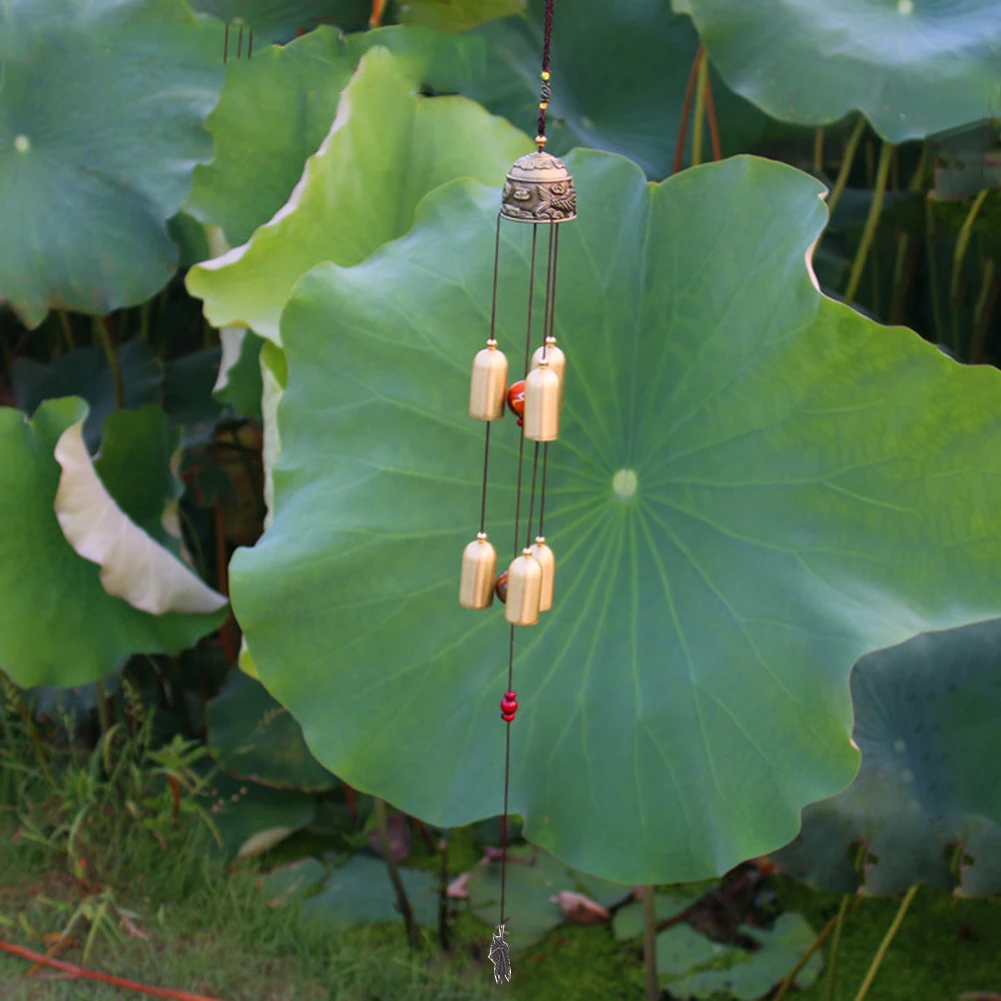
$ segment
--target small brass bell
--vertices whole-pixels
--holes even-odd
[[[492,605],[496,578],[497,555],[493,546],[488,540],[486,533],[480,532],[474,541],[468,544],[463,552],[459,596],[460,606],[470,609],[479,610],[488,608]]]
[[[545,347],[539,347],[535,352],[532,359],[532,368],[539,368],[544,356],[552,371],[556,373],[560,380],[560,386],[559,401],[561,410],[563,404],[565,387],[566,355],[557,345],[556,338],[551,335],[546,338]]]
[[[509,623],[519,626],[529,626],[537,624],[539,618],[543,569],[534,557],[530,548],[525,548],[521,555],[513,560],[508,570],[507,597],[505,608],[505,618]]]
[[[489,339],[485,348],[480,350],[474,358],[471,377],[469,411],[471,417],[478,420],[489,421],[500,420],[504,415],[507,389],[508,363],[505,354],[497,348],[497,341]]]
[[[560,397],[561,381],[558,375],[550,368],[546,359],[542,359],[538,367],[531,370],[525,380],[524,435],[526,439],[543,442],[556,440],[559,435]]]
[[[518,159],[508,173],[502,195],[501,213],[504,218],[520,222],[543,223],[561,223],[574,219],[578,211],[574,181],[563,161],[540,149]]]
[[[540,596],[540,613],[550,610],[553,604],[555,573],[555,557],[551,548],[547,545],[544,537],[538,536],[531,548],[532,555],[539,564],[542,570],[542,576]]]

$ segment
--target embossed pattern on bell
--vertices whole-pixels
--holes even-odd
[[[576,193],[573,178],[562,160],[541,150],[537,150],[520,158],[513,166],[507,177],[502,196],[501,216],[510,220],[537,223],[557,223],[569,221],[575,218],[577,213]]]

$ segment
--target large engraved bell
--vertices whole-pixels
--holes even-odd
[[[576,216],[576,194],[573,179],[562,160],[541,150],[537,150],[518,159],[507,176],[502,197],[501,215],[508,220],[537,223],[558,223],[573,220]]]

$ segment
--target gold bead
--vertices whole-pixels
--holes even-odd
[[[541,76],[542,81],[549,81],[551,77],[550,71],[542,71]]]
[[[541,359],[538,367],[531,369],[525,380],[525,388],[524,437],[529,440],[546,442],[556,440],[559,435],[560,397],[560,377],[549,367],[547,359]]]
[[[544,102],[540,102],[539,107],[542,110],[546,110],[548,107],[548,102],[542,101]]]
[[[544,537],[538,536],[530,551],[542,569],[542,578],[540,596],[540,613],[550,610],[553,604],[555,573],[555,559],[553,551],[546,543]]]
[[[485,421],[496,421],[504,416],[508,371],[508,362],[504,353],[498,349],[494,340],[488,340],[487,346],[476,354],[473,362],[470,392],[469,413],[472,418]]]
[[[487,534],[480,532],[474,541],[468,544],[463,551],[460,585],[459,600],[462,607],[477,610],[489,608],[493,601],[496,576],[497,556],[494,548],[487,538]]]
[[[507,598],[505,606],[505,618],[509,623],[519,626],[529,626],[537,624],[540,610],[542,577],[542,568],[534,557],[530,548],[525,548],[521,555],[513,560],[508,570],[507,591]]]
[[[546,337],[545,348],[539,347],[535,352],[532,359],[532,368],[539,368],[544,354],[550,370],[556,373],[560,381],[559,402],[560,410],[563,405],[565,387],[566,357],[564,352],[557,345],[555,336]]]
[[[535,142],[541,150],[545,146],[547,142],[547,137],[544,135],[536,135]]]

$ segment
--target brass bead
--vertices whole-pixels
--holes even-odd
[[[547,545],[544,537],[538,536],[530,551],[542,569],[542,577],[540,597],[540,613],[550,610],[553,604],[555,573],[555,557],[551,548]]]
[[[478,533],[476,540],[468,544],[463,552],[459,598],[461,607],[477,610],[489,608],[493,601],[496,576],[497,556],[495,549],[488,540],[486,533]]]
[[[532,367],[536,368],[540,366],[544,353],[549,366],[550,370],[556,373],[560,380],[559,404],[562,410],[565,388],[566,357],[564,352],[558,347],[555,336],[546,337],[545,350],[542,346],[536,350],[532,359]]]
[[[504,353],[498,349],[494,340],[488,340],[487,346],[476,354],[473,362],[470,391],[469,413],[472,418],[485,421],[494,421],[502,418],[504,414],[507,388],[508,362]]]
[[[529,547],[522,551],[522,555],[513,560],[508,570],[507,597],[505,608],[505,618],[509,623],[519,626],[529,626],[537,624],[540,610],[542,577],[542,569]]]
[[[549,71],[542,71],[540,75],[543,81],[548,81],[551,79],[551,75]]]
[[[546,359],[541,359],[538,367],[531,370],[525,380],[525,396],[524,435],[526,439],[543,442],[556,440],[559,435],[560,397],[560,380],[558,375],[550,368]]]
[[[536,136],[535,141],[540,150],[540,152],[547,142],[547,137],[541,134]]]

